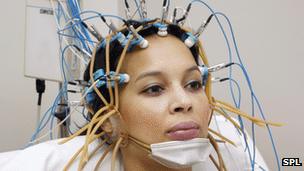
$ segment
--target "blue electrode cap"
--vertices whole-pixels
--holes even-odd
[[[95,81],[105,75],[104,70],[102,69],[98,69],[98,70],[94,72],[93,77],[94,81]]]
[[[188,32],[186,33],[188,36],[185,40],[184,42],[187,47],[190,48],[198,41],[197,37],[192,34],[191,32]]]
[[[202,77],[203,86],[205,86],[207,82],[208,78],[208,74],[209,74],[208,68],[204,65],[200,66],[198,66],[199,69],[201,73]]]
[[[157,34],[162,37],[164,37],[168,35],[167,29],[167,25],[159,22],[152,25],[157,28],[158,28],[158,30]]]

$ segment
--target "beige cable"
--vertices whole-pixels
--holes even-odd
[[[226,118],[229,122],[233,124],[237,129],[242,130],[239,124],[234,121],[231,117],[222,111],[216,108],[213,108],[214,112],[215,111]]]
[[[91,132],[88,133],[90,134],[86,136],[87,140],[83,146],[83,151],[80,162],[82,164],[80,165],[81,167],[84,162],[85,164],[88,160],[89,159],[88,154],[88,148],[90,143],[94,140],[95,136],[95,134],[104,122],[105,121],[112,116],[112,115],[117,113],[117,111],[113,110],[110,111],[104,115],[98,118],[95,120],[99,119],[98,120],[97,124],[96,124]]]
[[[111,36],[107,36],[106,39],[106,49],[105,54],[106,52],[105,58],[106,56],[105,60],[106,66],[106,75],[109,76],[110,74],[110,53],[109,55],[110,51],[110,41],[112,37]],[[113,93],[112,84],[112,80],[107,79],[107,88],[109,92],[110,100],[110,105],[113,105],[114,104]]]
[[[57,144],[63,144],[69,141],[77,136],[78,136],[88,129],[90,126],[91,125],[96,123],[97,121],[98,120],[94,120],[92,121],[91,119],[90,123],[89,123],[85,126],[80,129],[76,132],[70,136],[66,138],[65,138]],[[97,113],[101,113],[105,110],[109,108],[108,106],[104,106],[103,108],[99,109]]]
[[[235,143],[226,137],[219,133],[215,131],[210,128],[208,128],[208,131],[222,139],[224,142],[227,142],[236,147]]]
[[[122,136],[121,138],[120,136],[116,143],[112,154],[111,163],[111,171],[115,171],[115,163],[116,159],[115,161],[117,153],[120,145],[123,140]]]
[[[93,72],[96,55],[97,49],[98,46],[96,46],[93,51],[89,70],[90,79],[91,83],[94,83],[95,81],[93,77]],[[93,88],[96,93],[102,101],[106,107],[108,104],[108,103],[104,97],[101,93],[96,86],[95,84],[93,87]]]
[[[104,139],[92,152],[88,157],[88,159],[84,160],[82,157],[84,156],[82,155],[80,160],[79,163],[78,167],[78,171],[82,171],[85,166],[87,163],[95,154],[106,142],[107,140],[108,142],[108,139]],[[95,136],[95,138],[88,143],[91,143],[102,136],[100,133],[99,136]],[[81,151],[82,153],[86,152],[84,148],[84,146],[82,146],[82,150]]]
[[[95,128],[94,124],[99,122],[104,116],[102,115],[104,111],[106,111],[109,107],[110,106],[106,106],[102,108],[96,112],[96,113],[91,120],[91,122],[87,125],[89,125],[86,133],[86,137],[84,149],[85,153],[84,151],[83,158],[84,156],[83,160],[87,160],[88,159],[87,152],[86,154],[89,144],[89,140],[92,135],[92,134],[91,130],[92,132],[93,127]],[[96,133],[94,132],[93,132],[94,135]],[[101,115],[103,116],[100,116]]]
[[[105,120],[109,118],[113,115],[119,113],[117,111],[113,110],[109,112],[103,116],[102,117],[94,127],[94,128],[90,134],[89,136],[93,135],[101,126]]]
[[[72,157],[69,161],[65,166],[63,170],[63,171],[67,171],[73,163],[78,156],[82,151],[83,149],[83,145],[81,148],[77,150],[77,151]],[[98,138],[100,137],[96,137],[96,139]]]
[[[127,43],[120,57],[118,64],[116,68],[116,73],[120,73],[119,72],[121,68],[122,64],[123,61],[128,48],[126,48],[130,46],[129,45],[132,39],[134,38],[132,34],[130,37],[130,38]],[[136,29],[137,32],[141,30],[143,27],[144,26],[141,26]]]
[[[220,153],[218,145],[214,138],[213,138],[211,134],[208,134],[208,137],[211,143],[214,148],[214,149],[216,152],[218,157],[219,167],[219,171],[227,171],[226,167],[223,160],[221,153]]]
[[[260,126],[265,126],[266,124],[274,126],[281,126],[283,125],[279,123],[275,123],[262,120],[251,116],[230,105],[224,102],[217,100],[214,101],[216,102],[212,104],[215,106],[221,108],[223,108],[231,112],[241,116],[248,119],[252,121],[256,124]]]
[[[217,162],[211,154],[210,153],[209,157],[217,169],[219,171],[220,171],[220,167]]]
[[[111,144],[107,149],[106,147],[105,151],[98,161],[95,166],[94,171],[97,171],[100,165],[110,151],[111,150],[114,148],[114,144]]]

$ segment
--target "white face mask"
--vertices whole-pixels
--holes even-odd
[[[161,143],[151,144],[151,158],[163,165],[170,168],[177,169],[192,167],[195,164],[202,162],[204,162],[210,154],[212,149],[208,138],[196,138],[191,140],[183,141],[173,141],[165,142]]]

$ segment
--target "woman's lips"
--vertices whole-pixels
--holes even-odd
[[[199,125],[196,123],[192,121],[188,122],[183,122],[179,123],[174,126],[166,133],[168,137],[172,140],[187,140],[191,139],[196,138],[199,136]]]

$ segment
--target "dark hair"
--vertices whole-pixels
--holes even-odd
[[[124,47],[120,44],[118,40],[115,40],[110,43],[110,70],[113,71],[115,70],[121,54],[123,50]],[[132,20],[129,20],[128,23],[132,25],[136,28],[142,25],[144,25],[144,27],[141,31],[137,32],[143,37],[147,37],[151,35],[157,34],[158,30],[158,28],[152,24],[148,25],[145,25],[145,23],[140,22]],[[106,48],[102,47],[96,50],[95,60],[93,70],[93,74],[96,70],[100,69],[104,69],[104,71],[106,66],[105,61],[105,56]],[[183,41],[187,38],[186,31],[182,30],[180,26],[172,24],[169,24],[167,29],[168,33],[178,38],[182,41]],[[96,93],[93,93],[94,99],[95,99],[92,104],[90,104],[94,112],[98,111],[102,106],[102,102],[98,97]],[[107,87],[103,86],[98,89],[99,90],[107,101],[111,100],[110,99],[109,93]],[[194,58],[196,63],[198,64],[198,49],[197,45],[195,45],[190,48],[190,50]],[[89,82],[90,78],[89,70],[91,61],[84,72],[84,80]],[[126,29],[122,31],[122,32],[126,37],[129,33],[128,29]],[[133,49],[132,48],[128,51],[132,51]]]

